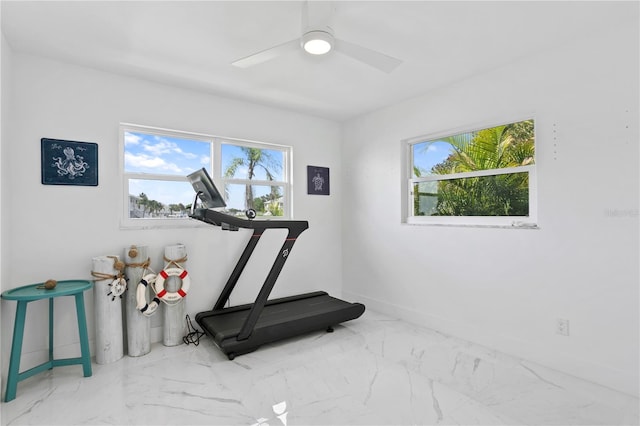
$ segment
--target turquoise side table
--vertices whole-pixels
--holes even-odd
[[[92,375],[90,352],[84,303],[84,291],[92,287],[92,282],[84,280],[68,280],[66,281],[59,281],[54,289],[48,290],[38,287],[43,285],[42,283],[29,285],[5,291],[1,294],[2,299],[17,301],[17,305],[5,398],[5,402],[15,399],[18,382],[34,375],[54,367],[78,364],[83,366],[84,378]],[[27,303],[43,299],[49,299],[49,361],[20,373],[20,362],[23,340]],[[54,298],[64,296],[71,296],[75,297],[81,352],[81,357],[75,358],[53,359],[53,350]]]

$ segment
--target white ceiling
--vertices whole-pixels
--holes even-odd
[[[231,66],[232,61],[300,36],[303,2],[299,1],[161,1],[69,1],[2,1],[2,30],[13,51],[55,58],[64,61],[220,95],[294,110],[339,121],[343,121],[519,59],[570,40],[638,17],[629,12],[629,2],[467,1],[333,1],[330,25],[336,37],[400,58],[404,62],[389,75],[334,51],[323,57],[312,57],[300,51],[244,70]]]

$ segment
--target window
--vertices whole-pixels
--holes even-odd
[[[260,148],[254,145],[223,143],[221,147],[222,163],[222,179],[225,183],[225,196],[228,206],[228,210],[233,213],[242,213],[249,208],[257,211],[258,215],[271,216],[284,216],[285,208],[285,196],[287,189],[284,171],[286,152],[280,149],[270,149]]]
[[[535,227],[536,196],[535,177],[535,142],[534,119],[520,121],[476,130],[417,138],[403,142],[406,150],[405,218],[408,223],[427,224],[445,224]]]
[[[244,217],[244,212],[250,208],[256,210],[258,216],[290,218],[290,185],[289,181],[290,147],[231,139],[213,136],[131,125],[121,125],[121,140],[123,156],[124,196],[124,227],[168,226],[187,224],[189,211],[195,194],[186,177],[190,173],[203,167],[207,169],[225,198],[228,213]]]

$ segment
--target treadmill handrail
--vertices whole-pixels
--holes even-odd
[[[264,282],[258,295],[255,300],[247,318],[238,336],[239,340],[247,339],[251,334],[261,314],[278,277],[285,263],[289,256],[293,246],[298,236],[304,229],[298,232],[296,229],[289,229],[288,234],[277,256],[267,277]]]
[[[298,220],[286,220],[282,219],[274,220],[252,220],[244,219],[231,215],[211,209],[195,209],[190,215],[190,217],[216,226],[229,225],[233,227],[247,229],[267,229],[274,228],[296,230],[300,233],[309,227],[308,221]]]
[[[228,279],[220,295],[213,308],[213,311],[222,310],[227,302],[246,265],[247,265],[249,259],[258,243],[263,231],[259,229],[254,229],[253,233],[246,245],[245,248]]]

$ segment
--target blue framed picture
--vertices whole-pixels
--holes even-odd
[[[330,195],[329,168],[325,167],[307,166],[307,184],[308,194],[315,195]]]
[[[41,138],[41,183],[47,185],[61,185],[94,186],[98,186],[98,147],[97,143],[71,141],[65,140]]]

